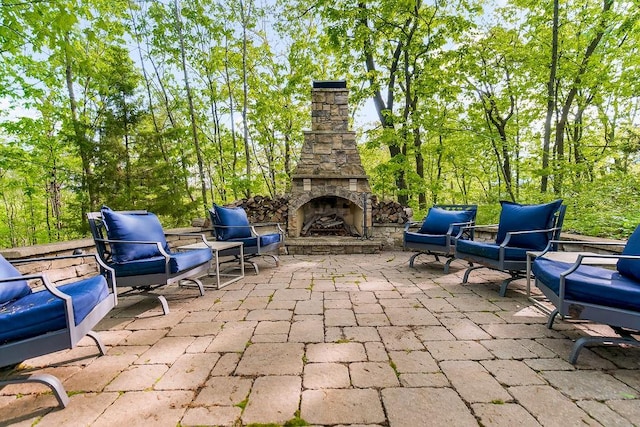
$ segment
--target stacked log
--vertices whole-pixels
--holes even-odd
[[[397,202],[389,201],[388,202],[382,201],[379,202],[375,196],[372,199],[371,215],[372,215],[372,223],[393,223],[404,224],[410,219],[406,208]]]
[[[241,207],[246,211],[250,223],[261,223],[274,222],[282,224],[287,224],[289,198],[284,196],[273,199],[266,197],[257,195],[247,199],[241,199],[227,206]]]
[[[250,223],[255,223],[276,222],[281,224],[285,229],[288,217],[289,196],[284,196],[273,198],[258,195],[253,197],[242,199],[226,206],[241,207],[246,211]],[[367,207],[368,210],[367,215],[371,215],[372,223],[394,223],[403,224],[409,221],[408,209],[397,202],[389,201],[378,201],[374,195],[371,199],[371,205]]]

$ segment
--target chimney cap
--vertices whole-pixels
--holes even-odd
[[[345,89],[346,87],[346,80],[327,80],[323,81],[314,81],[313,84],[313,88],[316,89]]]

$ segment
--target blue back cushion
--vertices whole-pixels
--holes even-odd
[[[251,230],[249,226],[248,218],[244,209],[240,207],[230,208],[219,206],[214,203],[214,214],[213,218],[214,225],[219,225],[233,228],[216,228],[216,240],[225,240],[251,237]]]
[[[145,241],[160,242],[163,248],[168,251],[169,247],[166,240],[163,229],[156,215],[149,213],[140,214],[136,213],[123,213],[113,211],[104,207],[101,211],[107,232],[107,236],[111,240],[140,241]],[[147,244],[111,244],[113,262],[125,262],[147,258],[161,255],[157,245]]]
[[[634,280],[640,281],[640,260],[620,259],[617,263],[617,268],[620,274]],[[630,237],[622,253],[624,255],[640,255],[640,226],[638,226]]]
[[[531,230],[540,230],[552,228],[554,219],[554,214],[560,207],[562,203],[561,199],[549,203],[533,205],[523,205],[506,201],[501,201],[502,209],[500,217],[496,243],[501,244],[506,236],[507,232]],[[528,234],[512,236],[508,244],[510,246],[538,250],[543,250],[547,245],[549,238],[548,233],[532,233]]]
[[[5,303],[25,296],[31,293],[31,290],[28,284],[25,280],[18,280],[20,281],[4,282],[0,282],[0,305]],[[22,275],[18,270],[1,255],[0,256],[0,278],[4,279],[12,277],[21,277]]]
[[[418,233],[425,234],[442,235],[447,234],[449,227],[452,223],[461,223],[468,222],[475,219],[476,210],[460,210],[462,211],[447,210],[436,207],[431,207]],[[455,227],[452,234],[457,235],[459,227]]]

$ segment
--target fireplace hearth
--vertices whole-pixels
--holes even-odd
[[[371,225],[371,215],[367,213],[367,206],[370,206],[370,186],[356,146],[355,132],[349,130],[348,90],[345,81],[315,81],[312,90],[312,130],[304,133],[304,142],[299,160],[293,173],[288,213],[288,237],[341,236],[366,237]]]

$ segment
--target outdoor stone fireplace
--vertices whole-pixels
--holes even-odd
[[[315,81],[312,90],[312,130],[304,133],[304,142],[298,163],[293,173],[288,213],[288,237],[306,237],[331,235],[342,236],[359,236],[366,237],[372,224],[370,212],[370,197],[371,189],[356,146],[355,132],[348,130],[349,111],[348,106],[348,91],[345,81]]]

